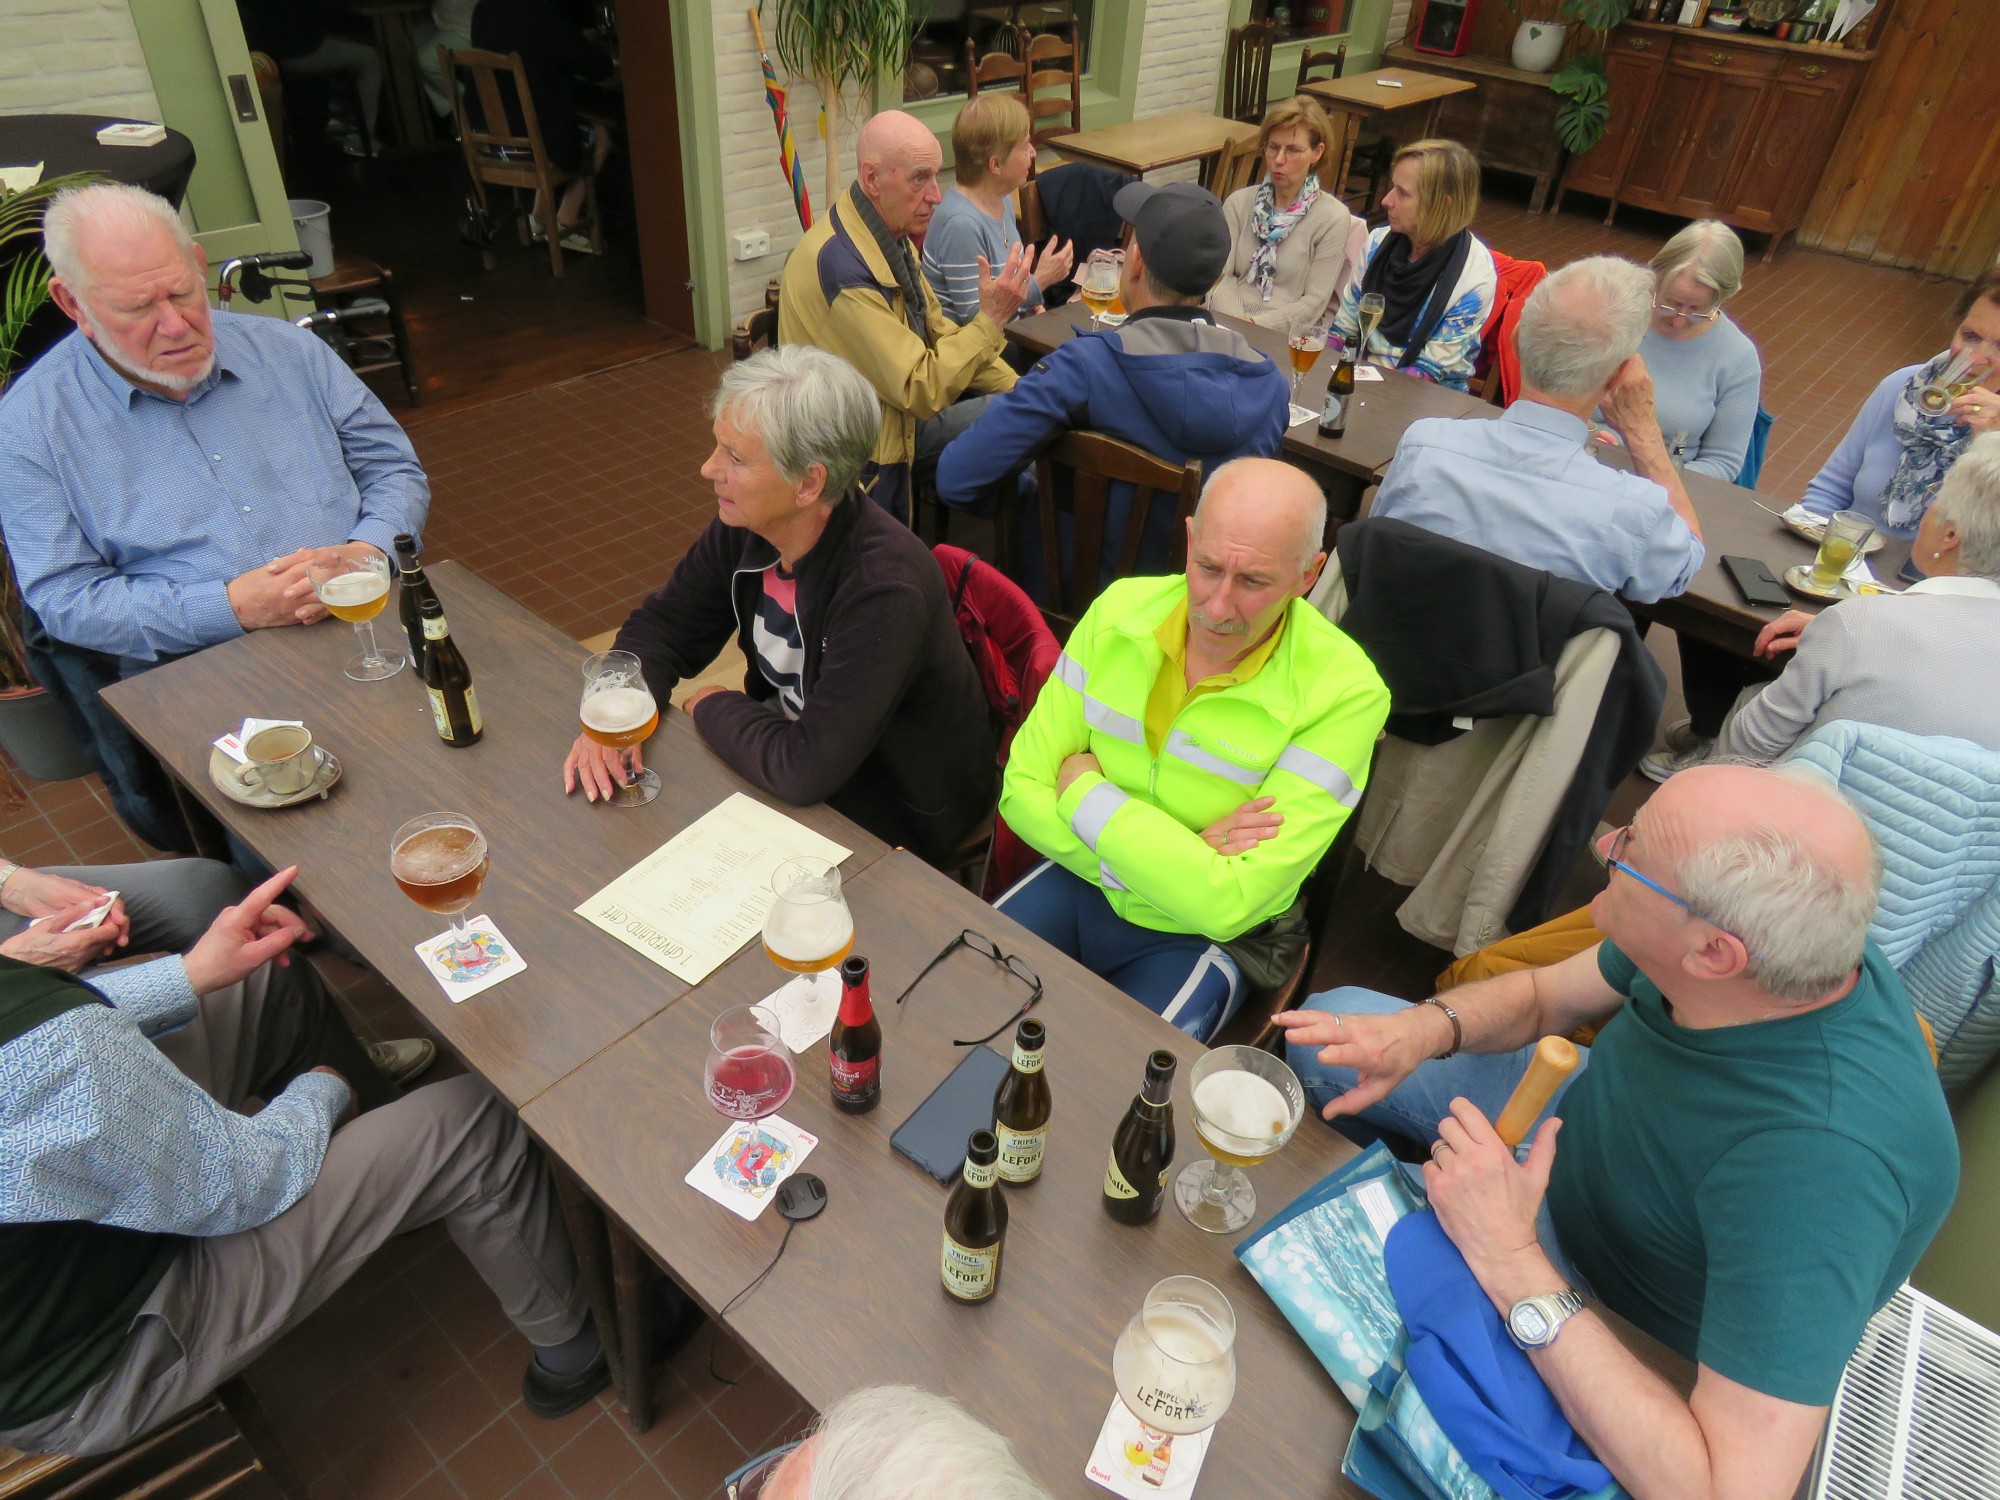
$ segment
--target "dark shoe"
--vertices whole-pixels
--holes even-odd
[[[561,1376],[547,1370],[532,1356],[523,1377],[523,1401],[528,1412],[542,1419],[559,1419],[582,1406],[611,1384],[608,1361],[602,1353],[588,1368],[573,1376]],[[686,1347],[707,1320],[700,1306],[670,1281],[662,1280],[656,1290],[652,1315],[654,1364],[662,1364]]]

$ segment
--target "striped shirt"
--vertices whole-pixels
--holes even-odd
[[[921,267],[948,319],[963,326],[980,313],[978,257],[984,256],[995,271],[1003,266],[1011,247],[1021,243],[1012,202],[1003,200],[1001,217],[996,220],[957,188],[948,189],[925,234]],[[1041,309],[1041,288],[1031,277],[1019,316]]]
[[[751,642],[759,672],[777,689],[777,704],[787,720],[797,720],[803,708],[804,643],[797,616],[796,579],[774,562],[763,570],[762,589],[751,631]]]

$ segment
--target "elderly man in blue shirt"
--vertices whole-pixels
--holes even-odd
[[[108,657],[107,680],[257,629],[313,622],[323,616],[305,569],[317,550],[387,554],[398,532],[419,533],[428,509],[429,484],[404,433],[378,400],[323,341],[278,319],[211,312],[206,302],[204,255],[165,200],[134,186],[97,184],[57,194],[44,223],[54,298],[78,328],[12,384],[0,406],[0,526],[26,601],[53,641]],[[109,775],[116,795],[121,781],[114,753]]]
[[[1401,520],[1531,567],[1590,583],[1644,604],[1684,592],[1705,559],[1700,524],[1659,428],[1651,380],[1638,354],[1649,320],[1655,285],[1650,270],[1614,256],[1581,259],[1545,278],[1524,306],[1516,337],[1523,393],[1496,421],[1421,419],[1407,428],[1369,514]],[[1596,412],[1618,433],[1631,457],[1631,474],[1599,462],[1591,451],[1590,418]]]

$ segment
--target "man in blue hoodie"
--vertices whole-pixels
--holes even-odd
[[[1288,380],[1238,331],[1218,325],[1202,304],[1228,263],[1231,239],[1219,200],[1195,183],[1134,183],[1118,191],[1113,206],[1130,228],[1119,290],[1129,315],[1121,328],[1079,333],[1041,360],[1010,391],[992,398],[978,420],[940,455],[936,487],[946,505],[976,506],[991,489],[1026,471],[1039,454],[1067,430],[1094,430],[1121,438],[1173,462],[1199,459],[1207,472],[1233,459],[1279,455],[1289,403]],[[1164,508],[1155,508],[1139,563],[1144,571],[1164,570],[1174,522]],[[1131,497],[1129,485],[1113,488],[1106,538],[1120,538]]]

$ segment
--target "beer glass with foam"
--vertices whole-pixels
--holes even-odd
[[[615,806],[628,807],[645,805],[658,796],[662,781],[652,769],[632,770],[627,753],[652,735],[660,722],[657,704],[646,683],[638,657],[634,653],[613,650],[592,655],[583,665],[583,693],[580,710],[581,732],[592,741],[618,753],[630,777],[609,799]]]
[[[372,622],[384,607],[389,596],[391,575],[388,559],[378,552],[358,561],[334,549],[315,555],[308,563],[308,575],[318,600],[333,616],[352,623],[363,650],[344,664],[345,675],[356,681],[379,681],[393,676],[405,666],[405,658],[398,649],[382,650],[377,643]]]
[[[1305,1096],[1298,1078],[1284,1062],[1252,1046],[1225,1046],[1207,1051],[1190,1071],[1191,1116],[1199,1142],[1212,1160],[1195,1160],[1177,1176],[1174,1189],[1176,1204],[1193,1225],[1210,1233],[1231,1233],[1247,1225],[1257,1209],[1254,1188],[1240,1169],[1256,1165],[1280,1149],[1291,1136],[1303,1113]]]
[[[1156,1451],[1165,1438],[1201,1432],[1216,1425],[1231,1404],[1236,1386],[1236,1361],[1233,1348],[1237,1325],[1230,1303],[1219,1289],[1199,1277],[1180,1275],[1163,1279],[1150,1289],[1139,1312],[1127,1324],[1115,1346],[1111,1365],[1119,1398],[1145,1429],[1146,1449]]]
[[[793,973],[816,973],[839,966],[853,948],[854,928],[851,913],[844,900],[838,867],[824,860],[800,857],[780,864],[771,879],[775,898],[763,926],[763,944],[768,957],[777,966]]]
[[[451,962],[468,975],[484,969],[492,960],[473,940],[464,914],[478,898],[489,868],[487,839],[469,816],[453,812],[439,812],[412,818],[399,827],[390,841],[391,874],[403,893],[426,910],[449,917],[452,941]]]

